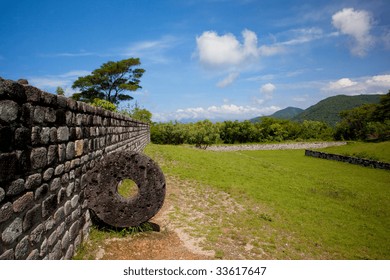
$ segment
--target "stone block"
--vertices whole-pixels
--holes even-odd
[[[54,231],[48,238],[48,244],[50,247],[54,245],[57,241],[58,240],[58,236],[57,231]]]
[[[35,225],[39,223],[42,219],[42,214],[41,216],[42,211],[41,209],[41,205],[37,205],[33,207],[33,208],[26,212],[26,214],[23,221],[23,230],[26,231],[31,228]]]
[[[55,194],[51,195],[42,202],[42,216],[43,218],[47,217],[47,216],[52,214],[57,207],[57,198]]]
[[[35,200],[39,200],[44,198],[48,192],[49,188],[49,185],[48,184],[44,184],[42,185],[36,189],[34,198]]]
[[[69,139],[69,128],[65,126],[61,127],[60,126],[57,130],[57,140],[61,142],[64,141],[68,141]]]
[[[14,251],[15,250],[11,249],[6,251],[1,255],[0,256],[0,260],[14,260],[15,258]]]
[[[57,145],[51,145],[48,147],[47,156],[47,164],[50,165],[54,165],[56,164],[58,160],[58,156]]]
[[[80,227],[80,221],[76,220],[78,221],[75,221],[72,225],[69,230],[69,236],[71,240],[73,240],[77,237]]]
[[[29,190],[30,189],[34,189],[40,185],[42,181],[42,177],[40,173],[38,173],[28,176],[25,183],[25,188]]]
[[[66,231],[61,241],[62,248],[65,250],[67,250],[69,246],[70,242],[69,233],[70,232]]]
[[[84,146],[84,141],[82,140],[76,140],[75,143],[75,152],[77,157],[82,155],[83,154]]]
[[[15,250],[15,259],[19,260],[23,259],[27,259],[26,258],[29,252],[29,244],[28,237],[26,236],[16,245]]]
[[[53,215],[56,224],[59,224],[64,220],[65,216],[64,207],[60,207],[54,214],[54,217]]]
[[[50,123],[55,123],[56,121],[56,110],[55,110],[52,108],[47,108],[49,109],[45,112],[45,116],[44,118],[45,122]]]
[[[14,121],[18,118],[18,116],[20,109],[19,105],[15,102],[11,100],[0,100],[0,120],[6,122],[6,123],[10,123]]]
[[[16,149],[26,149],[27,146],[32,144],[31,141],[31,130],[25,127],[20,127],[15,130],[15,135],[14,144]]]
[[[48,127],[43,127],[40,132],[40,143],[43,144],[48,144],[50,140],[50,128]]]
[[[28,192],[13,202],[13,211],[17,213],[22,212],[32,205],[34,198],[33,192]]]
[[[62,256],[62,252],[61,241],[59,240],[53,248],[49,254],[49,260],[60,260]]]
[[[60,178],[54,178],[50,184],[50,191],[54,191],[60,188],[61,186],[61,182]]]
[[[21,193],[25,190],[25,184],[23,179],[18,179],[14,181],[6,188],[6,195],[9,196],[13,196],[17,195]]]
[[[34,251],[33,249],[27,257],[26,260],[39,260],[39,253],[38,249],[34,249]]]
[[[38,244],[41,240],[43,235],[45,232],[45,226],[43,224],[39,224],[36,228],[32,230],[29,236],[29,241],[30,241],[32,245]]]
[[[58,158],[59,162],[64,162],[66,158],[66,145],[64,144],[59,144],[58,147]]]
[[[37,126],[33,127],[32,126],[31,137],[31,141],[32,145],[36,145],[35,146],[40,144],[41,140],[41,127]]]
[[[40,255],[39,253],[40,257],[41,257],[45,258],[48,252],[48,250],[49,248],[47,239],[45,238],[40,247]]]
[[[53,128],[50,128],[50,132],[49,134],[50,138],[50,142],[52,143],[56,143],[57,141],[57,129],[55,127],[51,127]]]
[[[4,243],[9,244],[13,243],[22,233],[22,222],[21,218],[17,217],[7,228],[6,227],[2,234],[2,239]]]
[[[0,223],[1,223],[8,220],[12,217],[13,213],[12,203],[10,202],[8,202],[6,203],[0,207]]]
[[[64,212],[65,216],[68,216],[71,212],[71,207],[72,209],[71,205],[71,201],[68,200],[64,205]]]
[[[64,258],[66,260],[71,260],[74,254],[74,246],[71,244],[67,250]]]
[[[45,116],[47,109],[47,108],[39,106],[36,106],[34,110],[33,117],[33,119],[34,123],[41,124],[44,122]]]
[[[43,173],[43,177],[42,177],[44,181],[47,181],[51,179],[54,173],[54,168],[49,168]]]
[[[30,156],[31,166],[33,170],[44,168],[47,164],[47,152],[46,148],[42,147],[38,148],[32,149]]]
[[[68,142],[66,148],[66,159],[68,160],[72,160],[75,156],[75,143],[73,142]]]
[[[62,164],[58,165],[55,169],[54,174],[56,176],[61,175],[64,171],[64,164]]]

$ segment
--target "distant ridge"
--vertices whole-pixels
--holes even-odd
[[[356,107],[360,106],[364,104],[375,104],[379,103],[381,95],[377,94],[375,95],[357,95],[353,96],[341,95],[334,96],[327,98],[308,108],[299,114],[292,118],[292,120],[299,121],[310,120],[317,121],[321,121],[326,123],[334,127],[341,119],[339,115],[341,111],[352,109]]]
[[[287,107],[287,108],[280,110],[267,117],[270,117],[280,119],[289,120],[296,116],[305,110],[295,107]],[[257,117],[249,120],[252,122],[258,122],[262,120],[260,119],[264,117]]]

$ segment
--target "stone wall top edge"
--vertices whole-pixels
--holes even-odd
[[[113,112],[102,108],[93,106],[84,102],[74,100],[70,98],[50,93],[28,84],[23,84],[10,80],[4,79],[0,76],[0,100],[5,99],[10,99],[19,103],[29,103],[52,107],[56,109],[64,109],[79,113],[89,114],[112,118],[114,119],[128,121],[138,124],[149,126],[149,124],[132,118],[117,112]]]

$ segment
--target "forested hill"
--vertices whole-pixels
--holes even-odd
[[[287,107],[287,108],[280,110],[269,116],[268,117],[280,119],[289,120],[296,116],[300,113],[304,111],[304,110],[299,108],[293,107]],[[253,123],[261,121],[261,118],[263,117],[257,117],[250,120]]]
[[[364,104],[375,104],[379,103],[381,95],[377,94],[378,95],[360,95],[352,96],[340,95],[327,98],[308,108],[296,116],[292,118],[292,120],[299,121],[309,120],[320,121],[324,122],[332,126],[334,126],[340,119],[339,113],[342,111],[351,109],[360,106]]]

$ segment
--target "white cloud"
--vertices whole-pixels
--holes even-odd
[[[357,82],[353,82],[351,79],[347,78],[343,78],[331,83],[330,81],[329,85],[329,89],[334,90],[336,90],[351,87],[357,84]]]
[[[239,74],[238,72],[234,72],[232,73],[231,73],[226,77],[222,80],[217,83],[217,87],[223,88],[231,84],[238,78]]]
[[[336,13],[332,16],[332,22],[333,26],[337,28],[343,34],[350,36],[354,39],[355,43],[351,49],[352,54],[359,56],[364,56],[367,52],[374,44],[374,38],[370,35],[370,31],[372,27],[373,23],[373,19],[370,13],[364,10],[355,10],[352,8],[344,8],[344,9]]]
[[[231,120],[239,119],[237,120],[243,120],[255,117],[262,115],[268,115],[280,110],[280,107],[274,106],[264,107],[260,108],[246,105],[246,106],[231,104],[224,104],[219,106],[210,106],[206,108],[202,107],[187,108],[183,109],[179,109],[172,113],[153,113],[154,121],[183,120],[192,120],[194,121],[202,119],[218,120],[222,119]]]
[[[72,95],[75,91],[71,87],[73,83],[78,77],[88,75],[92,73],[90,71],[80,70],[74,70],[62,74],[54,75],[48,75],[40,77],[28,77],[29,84],[30,84],[38,88],[49,92],[54,93],[57,87],[61,87],[65,90],[65,95],[68,96]]]
[[[332,93],[353,95],[362,94],[370,94],[387,93],[390,88],[390,75],[375,75],[377,76],[353,78],[354,80],[347,78],[343,78],[336,81],[332,81],[325,85],[321,90]]]
[[[276,88],[276,86],[275,85],[271,83],[268,83],[261,86],[260,91],[263,95],[264,93],[265,98],[268,99],[268,100],[273,98],[273,94]]]
[[[241,33],[245,42],[240,43],[234,35],[230,33],[220,36],[215,31],[206,31],[200,36],[196,38],[197,46],[197,56],[202,64],[207,67],[214,67],[239,66],[251,59],[258,59],[260,54],[257,44],[257,37],[255,33],[246,29]]]

